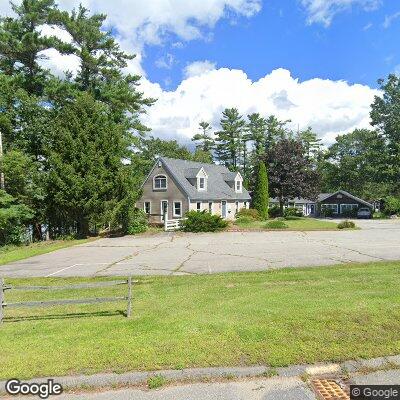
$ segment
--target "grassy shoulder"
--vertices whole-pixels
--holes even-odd
[[[12,262],[28,258],[34,256],[44,254],[64,248],[73,246],[79,244],[85,243],[95,239],[91,238],[90,239],[72,240],[63,240],[49,241],[33,243],[29,245],[13,246],[7,246],[0,248],[0,265],[6,264]]]
[[[95,305],[74,305],[37,309],[6,309],[6,319],[0,330],[0,379],[15,377],[24,379],[32,377],[113,371],[117,372],[171,368],[265,364],[273,366],[324,361],[335,361],[400,353],[400,261],[383,263],[351,264],[331,267],[288,269],[248,273],[231,273],[216,275],[157,277],[140,277],[133,291],[133,315],[131,319],[124,318],[126,302]],[[52,292],[36,292],[6,291],[6,301],[12,301],[101,296],[124,295],[127,287],[121,286],[93,290]],[[6,280],[13,285],[64,284],[89,281],[83,278],[59,279],[32,278]],[[95,278],[102,281],[109,278]]]
[[[336,222],[306,217],[297,217],[294,219],[290,219],[282,221],[288,226],[284,230],[306,231],[317,230],[338,230]],[[267,225],[267,221],[259,221],[255,220],[251,221],[243,221],[237,220],[234,224],[238,227],[243,229],[250,230],[270,230]]]

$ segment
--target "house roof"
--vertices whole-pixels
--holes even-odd
[[[343,190],[340,190],[333,193],[321,193],[317,196],[317,200],[313,201],[308,199],[300,198],[289,199],[288,201],[289,203],[306,204],[311,204],[324,201],[333,196],[338,194],[342,194],[354,200],[367,206],[372,208],[374,206],[373,205],[360,198],[353,195]],[[278,198],[272,198],[271,197],[270,202],[277,203],[279,202]]]
[[[350,198],[371,208],[374,206],[370,203],[358,197],[353,195],[348,192],[343,190],[340,190],[333,193],[324,193],[319,195],[318,197],[318,201],[323,201],[328,199],[329,198],[338,194],[341,194]]]
[[[159,159],[178,185],[191,200],[243,200],[248,201],[251,199],[247,190],[242,186],[242,193],[236,193],[234,189],[226,182],[225,174],[229,174],[229,178],[232,173],[224,166],[220,165],[196,162],[171,158],[161,157]],[[207,191],[199,191],[187,180],[195,177],[201,168],[203,168],[208,177],[207,187]]]

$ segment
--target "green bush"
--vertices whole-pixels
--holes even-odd
[[[25,239],[26,225],[33,216],[33,212],[26,205],[17,203],[16,199],[2,190],[0,190],[0,245],[6,245],[10,244],[17,245],[22,243]]]
[[[295,207],[289,207],[285,209],[284,210],[284,217],[290,217],[292,216],[297,217],[301,217],[303,216],[303,212]]]
[[[163,386],[167,383],[167,379],[163,376],[159,374],[160,375],[156,375],[149,377],[147,382],[149,389],[155,389],[159,388]]]
[[[322,206],[321,209],[321,216],[327,218],[333,217],[334,213],[333,215],[333,210],[330,208],[329,208]]]
[[[352,221],[345,220],[345,221],[340,222],[337,226],[338,229],[351,229],[356,227],[354,222]]]
[[[269,221],[265,226],[265,228],[270,229],[284,229],[288,228],[288,226],[283,220],[275,219],[276,220]]]
[[[205,210],[201,212],[195,211],[190,211],[186,213],[186,218],[182,222],[182,230],[186,232],[213,232],[222,230],[228,226],[228,222],[223,219],[217,215],[213,215]]]
[[[383,219],[387,218],[387,214],[386,216],[383,212],[377,211],[378,212],[374,212],[373,215],[373,219]]]
[[[275,205],[273,205],[273,206],[269,208],[269,217],[271,218],[275,218],[281,216],[281,212],[279,206]]]
[[[247,209],[243,208],[237,212],[235,216],[238,219],[244,217],[249,218],[253,220],[259,220],[260,218],[258,210],[254,209]]]
[[[146,213],[142,210],[137,208],[135,208],[131,217],[127,231],[128,234],[135,234],[142,233],[146,231],[148,226],[148,221]]]
[[[302,219],[302,217],[296,216],[288,216],[284,217],[284,220],[288,220],[286,221],[293,220],[298,220]]]
[[[255,221],[255,219],[249,216],[240,216],[235,220],[235,224],[249,224]]]
[[[350,209],[345,210],[342,212],[342,216],[346,218],[356,218],[357,216],[358,208],[354,208],[349,210]]]
[[[387,215],[400,215],[400,198],[397,198],[393,196],[389,196],[385,198],[383,212]]]

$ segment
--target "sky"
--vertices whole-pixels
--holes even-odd
[[[283,120],[291,120],[289,126],[294,129],[305,129],[310,125],[328,146],[337,136],[359,128],[368,128],[370,107],[375,95],[380,95],[376,81],[392,73],[400,73],[400,1],[396,0],[148,0],[82,0],[83,4],[93,12],[102,12],[108,16],[103,29],[110,29],[123,50],[137,55],[127,68],[128,72],[141,73],[142,77],[141,90],[147,95],[158,99],[143,117],[143,122],[152,129],[152,134],[164,138],[176,138],[182,143],[190,143],[190,139],[198,130],[198,123],[203,120],[210,122],[217,129],[222,110],[227,107],[237,107],[244,116],[255,111],[266,117],[273,114]],[[66,70],[76,71],[79,65],[74,56],[61,56],[54,50],[48,50],[44,65],[60,75]],[[58,0],[60,8],[70,10],[79,4],[79,0]],[[68,42],[68,34],[45,26],[41,34],[55,33]],[[0,0],[0,14],[11,14],[6,0]]]

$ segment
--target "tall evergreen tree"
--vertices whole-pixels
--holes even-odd
[[[257,174],[255,182],[255,185],[253,193],[253,206],[258,212],[261,218],[264,220],[268,218],[269,201],[268,178],[265,162],[260,161],[257,167]]]
[[[89,235],[89,224],[101,221],[106,212],[118,202],[125,193],[124,171],[126,167],[123,162],[128,150],[128,144],[124,138],[124,125],[114,121],[108,107],[96,101],[90,94],[83,93],[77,96],[76,101],[64,107],[56,117],[51,127],[54,133],[48,152],[47,168],[48,172],[47,189],[47,202],[51,226],[54,233],[67,233],[76,223],[78,235],[83,236]]]
[[[249,138],[253,143],[255,157],[258,158],[265,154],[265,150],[266,134],[268,126],[266,118],[261,117],[259,113],[253,113],[247,116],[249,122],[248,122],[247,126]]]
[[[266,152],[271,147],[278,141],[283,139],[287,137],[287,131],[285,127],[290,120],[280,121],[276,116],[272,115],[266,119],[266,128],[265,149]]]
[[[221,127],[220,131],[216,132],[215,137],[216,148],[215,151],[217,160],[221,162],[230,169],[235,170],[239,169],[241,166],[241,155],[243,147],[242,138],[246,123],[236,108],[230,108],[223,111],[220,123]]]
[[[390,182],[393,188],[393,194],[400,195],[400,77],[391,73],[386,80],[382,79],[378,81],[380,88],[383,93],[382,97],[376,95],[372,106],[370,115],[372,121],[372,125],[377,127],[387,141],[390,158],[389,164],[391,172]]]
[[[321,148],[321,143],[322,139],[318,138],[317,133],[313,132],[311,127],[308,127],[307,129],[298,133],[298,139],[302,142],[305,149],[306,155],[311,159],[316,160]]]
[[[42,95],[45,83],[48,72],[39,65],[39,61],[46,58],[42,53],[43,51],[51,48],[55,48],[61,52],[67,51],[69,47],[54,36],[45,36],[40,34],[39,29],[44,25],[55,22],[56,8],[54,0],[23,0],[20,5],[10,4],[16,16],[10,17],[0,18],[0,71],[7,75],[11,75],[18,79],[22,88],[26,90],[29,94]]]

